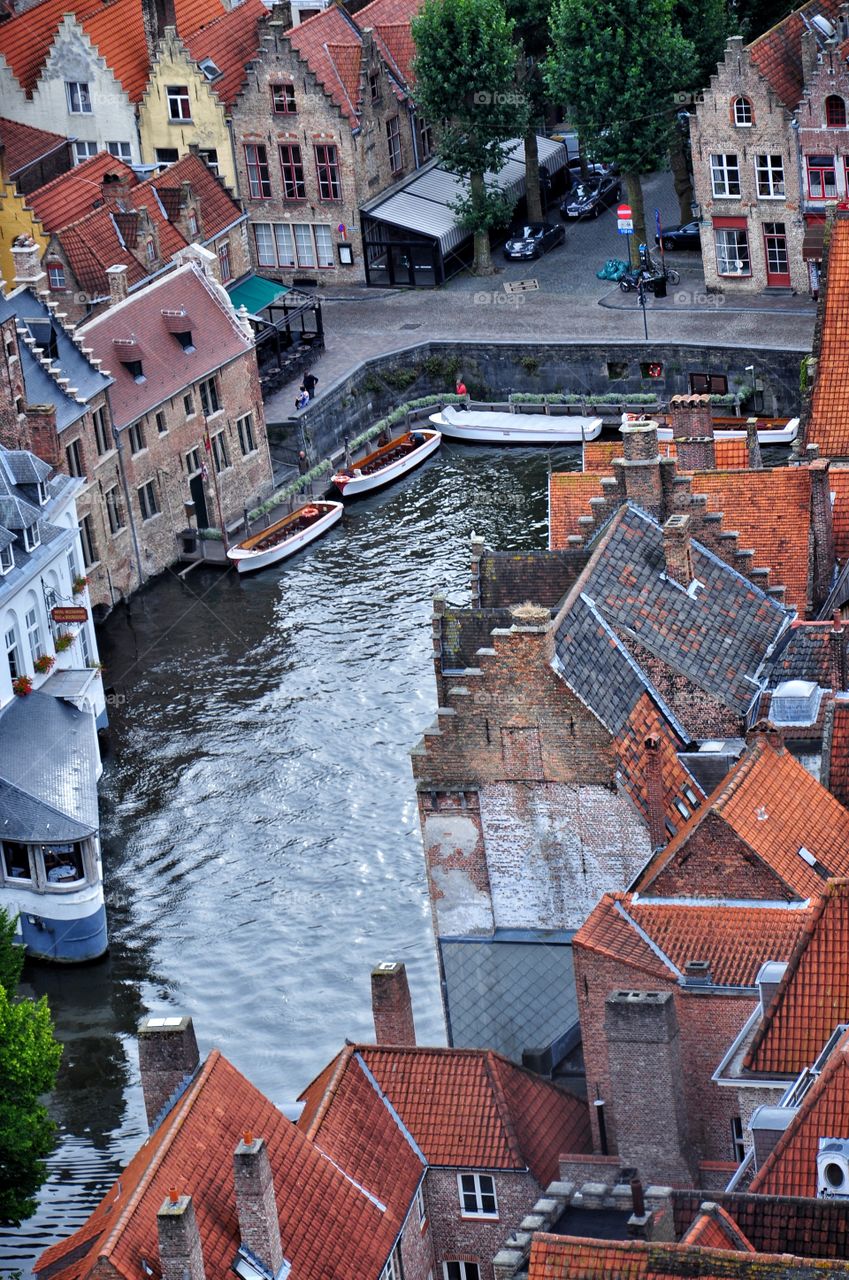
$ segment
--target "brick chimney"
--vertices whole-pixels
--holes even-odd
[[[192,1020],[189,1016],[148,1016],[141,1021],[138,1034],[139,1062],[146,1114],[151,1131],[178,1089],[191,1078],[199,1064],[199,1053]]]
[[[620,429],[623,439],[624,458],[614,460],[614,468],[619,484],[620,492],[624,491],[625,498],[660,520],[664,507],[664,496],[661,463],[658,447],[657,423],[653,421],[641,421],[624,425]]]
[[[837,693],[845,691],[847,687],[846,676],[846,632],[839,609],[835,609],[833,616],[832,628],[829,634],[830,664],[831,672],[831,684],[833,691]]]
[[[128,284],[127,275],[128,269],[125,264],[115,264],[106,269],[110,293],[110,305],[114,305],[128,298]]]
[[[676,395],[671,398],[669,404],[669,417],[676,445],[678,469],[686,472],[715,469],[714,428],[710,397],[706,395]]]
[[[416,1039],[411,1000],[405,965],[401,962],[382,962],[371,973],[372,1003],[376,1041],[378,1045],[416,1046]]]
[[[784,731],[767,718],[761,718],[748,729],[745,736],[746,746],[750,748],[760,741],[764,741],[777,750],[782,750],[784,746]]]
[[[663,525],[663,545],[666,573],[668,577],[688,589],[694,578],[690,532],[690,516],[678,513],[670,516]]]
[[[265,1141],[246,1132],[234,1151],[234,1176],[238,1218],[241,1241],[268,1269],[272,1276],[276,1276],[284,1261],[279,1222],[279,1216],[273,1182],[273,1177]]]
[[[29,237],[19,237],[11,249],[15,270],[13,282],[15,286],[28,285],[36,292],[46,286],[46,274],[41,268],[39,246]]]
[[[830,590],[835,564],[835,554],[829,469],[830,465],[828,458],[812,460],[808,465],[811,476],[811,526],[813,537],[813,567],[811,588],[813,610],[818,609],[825,600]]]
[[[748,465],[750,470],[759,470],[763,469],[763,464],[761,451],[757,428],[757,418],[748,418],[746,426]]]
[[[605,1008],[605,1035],[608,1047],[611,1104],[614,1116],[617,1150],[622,1164],[638,1168],[642,1177],[649,1182],[679,1186],[693,1185],[693,1172],[689,1164],[692,1147],[689,1134],[680,1041],[674,997],[670,991],[616,991],[607,998]]]
[[[166,27],[176,27],[176,21],[174,0],[142,0],[142,14],[145,38],[150,59],[154,57],[159,40],[164,36]]]
[[[130,192],[133,184],[131,176],[122,172],[106,172],[101,179],[101,197],[106,204],[118,201],[123,207],[130,199]]]
[[[652,851],[666,844],[665,812],[660,738],[652,736],[645,739],[644,746],[644,770],[646,799],[650,840]]]
[[[27,426],[28,449],[52,467],[58,468],[61,458],[61,448],[58,435],[55,402],[36,405],[26,405],[25,410]]]
[[[800,46],[803,80],[803,87],[808,87],[818,66],[818,45],[816,37],[812,30],[803,27],[800,37]]]
[[[176,1190],[172,1190],[158,1211],[157,1223],[162,1280],[205,1280],[205,1272],[200,1235],[191,1197],[177,1194]]]

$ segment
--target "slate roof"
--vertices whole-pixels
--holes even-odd
[[[808,1198],[738,1192],[725,1192],[676,1189],[672,1191],[673,1227],[676,1236],[681,1236],[690,1225],[705,1199],[714,1202],[728,1214],[756,1251],[763,1253],[788,1253],[819,1258],[836,1258],[844,1261],[849,1254],[849,1201],[823,1198]]]
[[[798,1196],[817,1197],[817,1156],[820,1137],[845,1137],[849,1131],[849,1032],[845,1032],[829,1055],[820,1074],[806,1093],[796,1114],[770,1154],[752,1179],[749,1191],[763,1195]]]
[[[849,812],[784,746],[777,746],[761,734],[716,790],[660,854],[651,861],[633,887],[639,893],[662,892],[655,883],[672,864],[686,865],[694,896],[722,895],[730,854],[724,849],[718,865],[712,848],[700,860],[699,841],[700,829],[713,818],[720,818],[730,834],[744,843],[750,857],[770,869],[790,894],[800,900],[820,893],[828,876],[849,874]],[[799,855],[802,846],[817,865]]]
[[[831,880],[811,911],[803,932],[798,939],[779,987],[751,1042],[743,1063],[746,1070],[769,1075],[795,1075],[814,1062],[838,1024],[849,1021],[849,879]]]
[[[812,1280],[813,1276],[841,1276],[845,1274],[844,1263],[820,1261],[814,1263],[803,1257],[730,1252],[681,1244],[642,1240],[613,1241],[560,1237],[536,1233],[532,1239],[528,1280],[672,1280],[683,1276],[699,1277],[703,1280],[782,1280]]]
[[[695,540],[691,541],[694,574],[701,588],[691,594],[666,576],[662,532],[658,522],[628,503],[596,538],[592,558],[554,620],[555,650],[566,678],[584,700],[604,703],[624,670],[621,654],[597,623],[598,617],[613,631],[636,642],[738,714],[746,713],[759,689],[761,665],[787,623],[789,615],[778,604]],[[618,732],[633,705],[633,677],[629,677],[626,692],[615,695],[614,732]],[[581,655],[584,641],[574,635],[576,626],[596,642],[593,656]],[[575,621],[569,618],[580,600],[584,607]],[[573,679],[570,673],[580,665],[582,671]]]
[[[696,1245],[704,1248],[721,1249],[748,1252],[755,1252],[754,1247],[748,1240],[737,1224],[724,1208],[712,1201],[707,1201],[702,1204],[698,1213],[690,1227],[681,1238],[680,1243],[686,1245]]]
[[[242,0],[241,4],[188,36],[184,42],[192,58],[198,63],[210,57],[223,74],[208,83],[219,99],[226,107],[232,106],[245,78],[245,66],[256,56],[260,41],[258,23],[269,14],[262,0]]]
[[[43,1253],[35,1265],[35,1274],[57,1280],[73,1280],[110,1267],[127,1278],[137,1276],[142,1258],[149,1260],[154,1280],[159,1276],[156,1214],[172,1187],[192,1196],[202,1244],[206,1274],[210,1277],[227,1275],[240,1244],[233,1180],[233,1151],[246,1129],[265,1140],[272,1168],[284,1255],[298,1280],[324,1280],[337,1276],[377,1277],[387,1259],[410,1205],[397,1196],[383,1206],[346,1176],[215,1049],[185,1093],[136,1154],[81,1230]]]
[[[142,0],[42,0],[39,4],[7,20],[0,28],[0,54],[30,97],[42,70],[59,26],[65,14],[73,14],[133,102],[139,102],[146,86],[149,70],[149,57],[142,15]],[[177,29],[184,38],[221,15],[223,7],[220,0],[174,0]]]
[[[682,975],[688,960],[708,960],[715,986],[754,987],[757,973],[764,960],[788,960],[795,944],[811,916],[812,908],[696,902],[689,900],[656,902],[630,894],[606,894],[573,939],[573,945],[623,962],[655,978],[673,982]]]
[[[0,142],[4,149],[5,163],[7,176],[11,179],[44,157],[68,145],[67,138],[51,132],[4,118],[0,118]]]
[[[768,664],[768,685],[773,688],[786,680],[809,680],[824,688],[830,688],[832,681],[830,642],[829,637],[833,628],[833,622],[795,620],[781,638]]]
[[[849,382],[846,377],[846,340],[849,321],[849,217],[838,213],[833,222],[827,256],[827,285],[821,325],[817,372],[812,395],[810,417],[806,432],[806,444],[818,444],[821,457],[849,457]],[[835,482],[842,492],[843,482],[842,478]]]
[[[413,1144],[429,1164],[443,1167],[530,1170],[542,1186],[557,1177],[559,1153],[591,1151],[588,1110],[583,1100],[491,1051],[363,1045],[346,1047],[331,1073],[329,1069],[301,1095],[307,1104],[298,1125],[355,1178],[365,1171],[364,1161],[375,1160],[366,1120],[371,1111],[362,1107],[363,1078],[369,1076]],[[375,1167],[371,1177],[391,1176]]]
[[[68,225],[90,212],[102,202],[102,183],[105,175],[116,175],[131,186],[136,186],[139,180],[129,165],[104,150],[50,181],[27,196],[27,202],[47,233]]]
[[[563,617],[555,631],[556,655],[559,671],[570,686],[614,735],[622,732],[637,702],[647,690],[647,680],[590,598],[582,594]]]
[[[803,15],[809,21],[816,15],[824,16],[835,26],[837,22],[839,6],[838,0],[812,0],[778,23],[748,46],[752,61],[767,80],[782,103],[791,111],[795,111],[803,95],[803,76],[801,50],[801,36],[806,27]]]
[[[200,270],[188,263],[154,281],[77,330],[115,379],[111,394],[112,419],[119,429],[130,425],[154,406],[252,348],[250,341]],[[161,311],[184,308],[188,311],[198,341],[193,351],[184,350],[168,329]],[[140,348],[145,381],[137,384],[127,367],[120,361],[113,341],[133,339]]]
[[[0,713],[0,829],[14,839],[59,841],[83,838],[96,832],[98,825],[97,792],[98,749],[90,715],[50,695],[36,691],[24,698],[13,698]],[[29,831],[28,835],[11,835],[12,829]]]

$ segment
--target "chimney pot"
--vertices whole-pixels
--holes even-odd
[[[416,1038],[411,1000],[405,965],[400,962],[382,962],[372,971],[371,980],[372,1002],[376,1041],[378,1045],[415,1046]]]
[[[710,395],[677,395],[670,398],[669,417],[677,452],[677,461],[680,471],[715,470],[714,435],[714,426]]]
[[[127,275],[128,269],[125,264],[116,264],[106,268],[106,274],[109,282],[110,298],[110,306],[122,301],[128,297],[128,282]]]
[[[176,1187],[172,1186],[169,1190],[169,1199],[171,1204],[177,1204],[179,1199],[179,1195]]]
[[[200,1235],[191,1196],[177,1196],[175,1200],[170,1193],[157,1213],[157,1223],[162,1280],[205,1280],[205,1272]]]

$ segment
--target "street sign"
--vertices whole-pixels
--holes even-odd
[[[522,293],[528,291],[534,291],[539,289],[538,279],[533,278],[506,282],[502,283],[505,293],[512,294]]]
[[[631,219],[618,219],[618,231],[620,235],[633,235],[634,231],[633,222]]]
[[[629,205],[622,203],[617,208],[617,218],[621,220],[631,220],[633,215],[631,207]]]
[[[659,241],[662,240],[662,227],[659,209],[655,208],[655,220],[657,237]]]
[[[80,623],[85,622],[88,618],[88,612],[86,608],[79,606],[56,606],[51,609],[51,616],[52,620],[58,623]]]

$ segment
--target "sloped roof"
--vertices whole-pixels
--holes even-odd
[[[770,1154],[752,1180],[749,1191],[762,1195],[799,1196],[815,1197],[818,1193],[816,1159],[820,1138],[845,1136],[849,1131],[849,1031],[842,1037],[829,1056],[822,1071],[804,1097],[798,1111]]]
[[[48,1274],[56,1280],[88,1276],[96,1264],[112,1267],[128,1280],[137,1280],[141,1257],[154,1267],[153,1278],[158,1276],[157,1212],[172,1187],[193,1197],[207,1276],[226,1276],[240,1244],[232,1171],[233,1151],[246,1129],[265,1139],[273,1174],[284,1254],[298,1280],[327,1280],[327,1276],[377,1276],[384,1265],[409,1207],[397,1198],[381,1210],[367,1193],[353,1183],[215,1049],[183,1096],[140,1149],[81,1230],[43,1253],[35,1265],[36,1275]]]
[[[37,840],[80,839],[95,832],[98,827],[97,782],[99,755],[90,715],[51,695],[35,691],[25,698],[14,698],[0,713],[0,781],[10,784],[3,789],[3,806],[8,812],[18,801],[20,821],[31,820],[37,833],[22,838]],[[23,812],[21,799],[11,794],[14,788],[38,803],[38,813],[30,806]],[[45,821],[49,824],[47,829],[37,824]],[[52,821],[46,810],[53,810]]]
[[[0,118],[0,142],[4,148],[6,171],[9,178],[14,178],[18,173],[54,151],[69,144],[65,137],[48,131],[4,118]]]
[[[286,37],[310,68],[333,101],[354,127],[358,124],[359,95],[358,67],[361,48],[361,38],[351,19],[336,5],[331,6],[286,32]],[[356,60],[357,75],[352,72]]]
[[[826,714],[823,748],[823,770],[828,769],[826,781],[829,788],[836,796],[849,797],[849,694],[843,693],[837,695],[831,702]]]
[[[830,489],[833,495],[832,515],[835,556],[843,562],[849,557],[849,467],[835,465],[830,468],[829,473]]]
[[[587,531],[592,532],[593,525],[579,526],[579,518],[591,516],[590,498],[603,496],[599,471],[610,475],[610,468],[598,466],[583,472],[552,472],[549,477],[549,547],[553,550],[565,548],[568,544],[568,537],[576,535],[587,537]],[[612,456],[621,456],[621,450]]]
[[[832,680],[830,638],[833,622],[794,620],[781,638],[769,662],[769,683],[772,688],[787,680],[809,680],[824,688],[830,687]]]
[[[813,1257],[845,1259],[849,1256],[849,1201],[834,1199],[791,1197],[785,1195],[755,1194],[748,1192],[720,1192],[712,1190],[708,1198],[726,1211],[757,1252],[770,1253],[788,1253]],[[672,1193],[673,1225],[675,1235],[679,1237],[685,1233],[706,1197],[704,1190],[674,1189]]]
[[[43,0],[39,4],[11,18],[0,26],[0,53],[24,89],[31,95],[48,55],[59,25],[66,14],[73,14],[133,102],[140,100],[146,86],[149,70],[149,57],[142,14],[142,0]],[[178,33],[186,37],[222,14],[221,0],[174,0]]]
[[[823,894],[819,897],[795,946],[786,971],[771,1004],[757,1030],[744,1060],[744,1067],[751,1071],[773,1075],[795,1074],[812,1064],[839,1023],[849,1022],[849,879],[830,880]]]
[[[849,812],[788,750],[761,734],[708,800],[661,853],[654,858],[633,888],[647,894],[666,868],[677,862],[686,862],[694,896],[712,896],[722,890],[717,885],[728,873],[726,852],[718,869],[712,853],[703,867],[708,881],[704,887],[699,883],[698,831],[714,815],[799,899],[820,893],[828,876],[849,874]],[[802,846],[819,866],[819,870],[798,852]]]
[[[322,1095],[312,1086],[301,1096],[311,1101],[298,1123],[347,1170],[346,1159],[359,1167],[368,1133],[360,1104],[363,1069],[370,1074],[409,1136],[430,1165],[465,1168],[530,1169],[543,1186],[557,1176],[559,1152],[591,1150],[587,1103],[492,1051],[361,1045],[339,1058]]]
[[[580,595],[558,622],[555,632],[557,669],[568,684],[614,735],[623,731],[636,704],[649,687],[647,679],[589,596]]]
[[[14,317],[24,332],[18,344],[27,397],[31,404],[51,404],[55,405],[57,427],[60,432],[81,418],[86,411],[86,403],[81,404],[56,382],[57,377],[67,377],[81,399],[87,403],[110,385],[111,380],[93,365],[47,308],[43,300],[25,286],[0,298],[0,321]],[[23,335],[28,335],[40,341],[48,324],[56,341],[58,373],[53,376],[33,353]]]
[[[139,182],[131,167],[107,152],[103,151],[74,167],[28,195],[26,201],[46,231],[51,232],[78,220],[102,203],[101,185],[106,174],[117,175],[132,187]],[[0,37],[4,29],[0,25]]]
[[[199,269],[188,263],[158,279],[80,327],[78,331],[114,378],[111,399],[113,420],[119,428],[128,426],[151,408],[250,349],[251,343]],[[162,310],[186,308],[191,318],[197,344],[192,351],[184,350],[167,328]],[[114,340],[133,339],[141,351],[144,381],[139,384],[117,356]]]
[[[846,377],[846,332],[849,321],[849,217],[838,213],[832,225],[827,260],[827,286],[821,323],[817,373],[813,389],[810,417],[806,433],[806,444],[817,444],[822,457],[849,457],[849,381]],[[842,492],[843,477],[835,481],[837,492]]]
[[[839,5],[838,0],[812,0],[778,23],[748,46],[752,61],[767,80],[782,103],[791,111],[795,111],[802,97],[804,85],[801,51],[801,37],[806,28],[805,17],[810,21],[816,15],[825,16],[833,25],[837,21]]]
[[[227,107],[231,106],[238,94],[245,77],[245,67],[256,55],[260,45],[259,22],[267,16],[268,10],[261,0],[243,0],[237,7],[223,14],[194,33],[187,36],[184,42],[192,58],[198,63],[207,58],[211,58],[222,74],[209,83],[221,102]]]
[[[588,472],[601,472],[607,474],[612,474],[614,458],[623,456],[623,448],[621,440],[595,440],[583,442],[583,471]],[[730,438],[720,433],[714,436],[714,453],[716,468],[720,470],[748,470],[749,466],[747,442],[745,438]],[[671,440],[658,440],[658,454],[663,457],[677,458],[677,444]]]
[[[750,1252],[755,1252],[754,1247],[745,1236],[738,1225],[723,1207],[711,1201],[707,1201],[702,1204],[699,1212],[690,1227],[680,1240],[680,1244],[697,1245],[704,1248]]]
[[[703,790],[679,759],[678,752],[683,751],[687,745],[683,738],[669,722],[646,691],[642,694],[629,715],[628,719],[613,744],[619,764],[622,784],[646,820],[649,816],[646,774],[646,739],[653,738],[659,742],[658,747],[664,806],[667,820],[675,831],[685,818],[679,806],[683,805],[686,813],[692,812],[695,804],[705,799]]]
[[[690,960],[708,960],[714,985],[754,987],[758,970],[766,959],[786,960],[811,915],[811,909],[753,905],[740,906],[718,901],[709,905],[685,900],[675,902],[638,899],[632,894],[606,894],[574,938],[572,944],[629,964],[655,977],[675,982]]]

